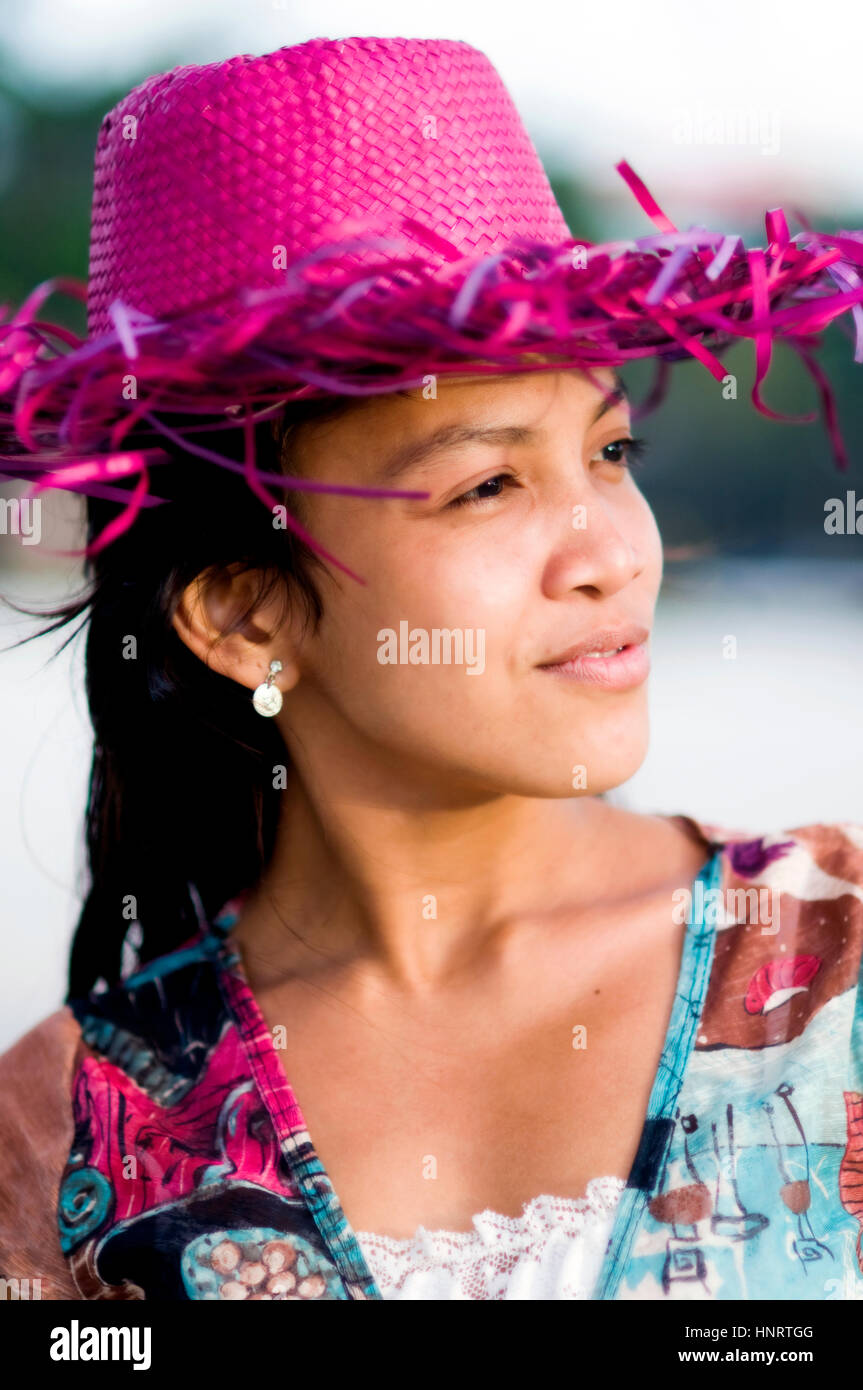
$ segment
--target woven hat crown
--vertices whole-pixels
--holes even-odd
[[[500,75],[483,53],[458,40],[354,37],[338,40],[318,38],[262,56],[243,55],[204,66],[183,66],[149,79],[126,95],[103,119],[96,148],[88,294],[88,327],[92,336],[112,328],[109,309],[113,300],[158,318],[187,311],[242,287],[259,288],[284,284],[285,266],[324,243],[349,236],[354,226],[395,237],[433,264],[441,254],[418,230],[428,228],[467,255],[495,252],[520,235],[560,244],[570,234],[539,158]]]

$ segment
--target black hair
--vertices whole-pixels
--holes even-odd
[[[172,461],[151,470],[151,491],[169,500],[141,510],[131,527],[85,563],[85,591],[64,604],[41,610],[13,608],[51,620],[23,641],[80,623],[64,638],[55,655],[86,628],[85,669],[86,692],[94,738],[85,820],[88,885],[71,946],[66,1001],[84,996],[101,981],[110,986],[120,978],[123,944],[132,921],[138,922],[136,952],[141,965],[177,947],[197,930],[201,909],[209,920],[229,898],[256,883],[272,852],[279,810],[279,790],[274,789],[273,767],[289,764],[287,750],[275,721],[258,716],[247,690],[209,667],[184,645],[172,622],[187,585],[199,577],[208,586],[240,567],[255,573],[258,581],[246,612],[279,589],[290,604],[303,603],[306,621],[317,625],[323,609],[313,577],[321,559],[288,529],[281,529],[242,477],[169,444]],[[352,407],[357,398],[333,397],[292,404],[280,415],[255,424],[257,463],[262,472],[288,471],[294,432],[306,421],[334,418]],[[233,458],[242,458],[243,430],[232,428],[193,434],[195,442]],[[87,498],[87,533],[90,543],[119,511],[119,503]],[[298,513],[297,494],[285,489],[291,512]]]

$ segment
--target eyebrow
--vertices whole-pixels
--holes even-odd
[[[443,426],[423,438],[407,443],[388,456],[382,465],[379,477],[387,485],[407,470],[443,451],[470,443],[483,443],[491,446],[536,443],[543,437],[545,432],[522,426],[476,426],[457,423]],[[629,397],[616,372],[615,385],[611,392],[598,406],[590,422],[591,426],[622,401],[628,402]]]

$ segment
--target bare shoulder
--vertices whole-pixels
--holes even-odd
[[[667,815],[638,812],[614,806],[609,803],[601,803],[600,820],[601,832],[607,843],[615,844],[615,860],[626,867],[626,875],[639,890],[649,893],[669,883],[690,882],[711,854],[711,841],[702,823],[684,814]]]
[[[659,855],[656,864],[658,877],[667,869],[670,877],[697,871],[698,859],[720,848],[729,854],[730,872],[753,882],[756,876],[767,878],[784,892],[808,901],[836,898],[843,887],[855,898],[863,884],[863,823],[855,821],[814,821],[791,825],[732,825],[705,821],[688,814],[648,815],[609,808],[615,833],[627,847],[634,875],[649,869],[650,855]]]
[[[60,1179],[73,1142],[72,1084],[81,1031],[70,1009],[64,1006],[33,1027],[0,1055],[0,1153],[4,1154],[0,1175],[0,1278],[41,1281],[41,1298],[81,1298],[73,1284],[60,1247],[56,1211]]]

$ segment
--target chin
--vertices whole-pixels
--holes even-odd
[[[599,795],[620,786],[634,776],[644,761],[647,749],[647,739],[632,739],[609,746],[592,741],[579,751],[570,737],[551,747],[533,748],[527,762],[513,756],[505,764],[483,770],[474,768],[472,775],[482,785],[495,792],[524,797],[557,799]],[[584,768],[584,777],[577,771]]]
[[[591,729],[590,736],[582,740],[569,734],[561,743],[562,759],[571,758],[568,766],[564,767],[565,782],[562,790],[553,791],[552,795],[599,795],[620,786],[634,776],[646,759],[649,742],[649,728],[646,720],[629,718],[623,726],[617,725],[608,729]],[[555,757],[552,776],[558,782],[560,764]],[[583,782],[574,769],[584,768]]]

